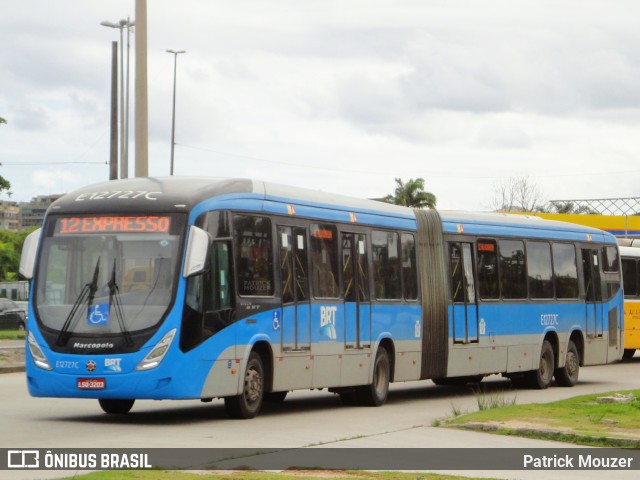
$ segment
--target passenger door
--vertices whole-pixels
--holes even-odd
[[[591,248],[581,248],[585,292],[587,336],[592,337],[603,336],[603,331],[602,296],[600,268],[598,258],[598,250]]]
[[[278,239],[282,305],[282,350],[309,350],[311,346],[311,322],[309,292],[307,230],[301,226],[287,226],[279,225],[278,230]]]
[[[453,242],[449,243],[451,283],[452,290],[453,332],[455,343],[471,343],[478,342],[478,308],[473,266],[474,266],[472,244],[464,242]]]
[[[344,299],[345,317],[345,348],[369,348],[371,343],[371,304],[369,294],[368,260],[366,236],[363,234],[342,232],[341,238],[342,295]]]

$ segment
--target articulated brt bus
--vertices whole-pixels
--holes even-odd
[[[290,390],[327,388],[347,402],[377,406],[386,401],[389,383],[430,378],[437,384],[465,384],[498,372],[517,384],[536,388],[577,383],[580,366],[617,361],[622,355],[623,302],[618,248],[614,236],[596,229],[518,216],[425,211],[249,180],[212,179],[132,178],[87,187],[58,199],[48,210],[42,229],[26,239],[20,272],[31,281],[26,368],[28,388],[32,396],[94,398],[107,413],[128,413],[136,399],[224,399],[227,412],[234,418],[252,418],[264,401],[281,401]]]

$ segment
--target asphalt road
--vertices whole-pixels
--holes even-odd
[[[433,427],[435,421],[452,415],[453,409],[464,411],[477,411],[477,398],[471,390],[436,386],[430,381],[392,384],[387,404],[380,408],[343,406],[337,396],[324,391],[292,392],[282,404],[266,404],[258,417],[252,420],[229,420],[220,399],[207,404],[197,401],[138,401],[128,416],[110,416],[103,414],[96,400],[31,398],[26,389],[24,373],[0,374],[0,448],[139,448],[169,447],[186,448],[239,448],[243,447],[278,448],[308,447],[369,448],[391,447],[458,448],[466,447],[505,448],[567,447],[563,444]],[[515,397],[517,403],[542,403],[589,393],[627,390],[640,388],[640,355],[629,362],[582,368],[578,385],[572,388],[551,387],[547,390],[512,390],[509,382],[498,376],[489,377],[485,382],[489,390],[508,399]],[[568,471],[556,472],[524,471],[460,471],[456,473],[487,477],[532,479],[537,478],[585,479],[596,478],[639,478],[637,471],[612,473],[599,471]],[[0,478],[15,479],[54,478],[65,474],[60,472],[6,472],[0,472]]]

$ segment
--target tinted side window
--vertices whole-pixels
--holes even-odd
[[[521,299],[527,297],[526,271],[525,266],[524,244],[522,241],[504,240],[499,241],[500,263],[500,275],[502,296],[506,299]]]
[[[481,299],[498,299],[500,295],[499,287],[497,247],[495,240],[488,240],[480,239],[477,243],[478,281],[478,287]]]
[[[404,298],[410,300],[414,300],[418,298],[417,266],[416,259],[415,239],[412,234],[404,233],[401,236],[402,260],[402,270],[404,294]]]
[[[372,231],[372,252],[374,275],[375,292],[376,298],[383,299],[398,299],[402,298],[398,233],[393,232],[377,231]]]
[[[337,298],[339,293],[337,279],[339,278],[338,273],[338,244],[337,231],[335,225],[325,224],[311,224],[310,229],[311,237],[310,246],[312,261],[312,278],[313,290],[316,297],[329,298]]]
[[[638,293],[638,281],[637,263],[635,259],[629,258],[622,258],[622,263],[623,285],[624,293],[625,297],[630,296],[636,296]]]
[[[608,272],[619,272],[619,264],[618,249],[614,246],[606,246],[602,249],[603,256],[602,254],[603,262],[603,271]]]
[[[554,243],[552,249],[556,295],[560,299],[569,299],[578,298],[579,293],[578,286],[578,277],[576,261],[576,254],[574,245],[570,244]]]
[[[527,242],[527,267],[530,297],[534,299],[546,299],[554,297],[552,261],[550,244],[545,242]]]
[[[235,215],[233,220],[234,242],[238,281],[238,294],[244,296],[271,296],[274,292],[273,269],[272,236],[271,223],[269,218],[265,217],[242,215]]]

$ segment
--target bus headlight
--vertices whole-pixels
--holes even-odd
[[[30,354],[35,364],[40,368],[47,370],[51,370],[53,369],[38,344],[31,332],[28,332],[28,346]]]
[[[159,341],[145,357],[135,368],[135,370],[147,370],[155,368],[160,364],[167,352],[171,344],[176,332],[176,329],[172,329]]]

